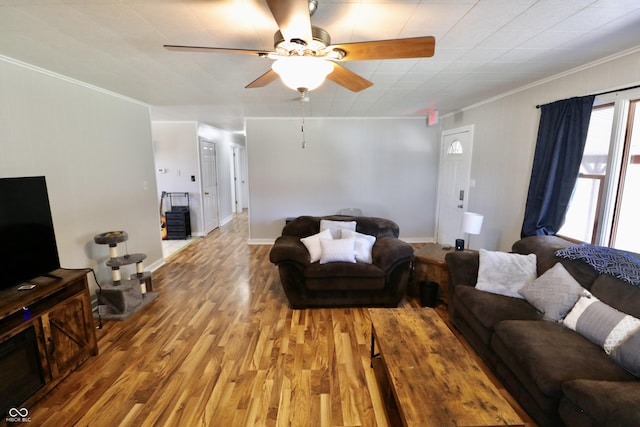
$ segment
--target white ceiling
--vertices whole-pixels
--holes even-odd
[[[329,81],[310,94],[310,102],[305,104],[305,115],[328,117],[424,116],[428,109],[438,109],[441,115],[621,51],[640,45],[640,0],[321,0],[311,23],[328,30],[334,43],[341,43],[433,35],[436,39],[435,56],[424,59],[353,61],[342,64],[375,84],[356,94]],[[163,43],[271,50],[277,26],[265,3],[257,0],[0,0],[0,54],[148,103],[154,120],[196,120],[229,130],[242,130],[244,117],[298,117],[301,112],[296,93],[277,80],[264,88],[248,89],[243,88],[269,68],[272,60],[243,55],[172,52],[162,48]]]

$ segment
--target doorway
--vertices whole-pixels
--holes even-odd
[[[200,137],[200,161],[202,189],[203,211],[204,232],[205,236],[219,226],[218,197],[218,183],[216,161],[216,145],[214,142],[205,140]]]
[[[247,185],[245,163],[246,165],[246,151],[244,147],[238,146],[233,146],[233,177],[234,199],[234,212],[239,213],[248,207],[247,202],[248,187]]]
[[[463,238],[461,229],[463,214],[467,210],[469,198],[470,174],[473,143],[473,125],[464,127],[443,131],[441,140],[438,197],[437,232],[436,237],[437,242],[444,245],[454,245],[456,238]]]

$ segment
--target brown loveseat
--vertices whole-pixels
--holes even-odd
[[[598,345],[571,329],[558,322],[543,319],[543,314],[525,300],[481,291],[474,287],[478,277],[479,253],[456,252],[447,254],[446,261],[450,271],[449,294],[449,312],[453,323],[528,413],[540,426],[640,426],[640,380],[619,364]],[[554,236],[536,236],[522,239],[512,246],[513,253],[536,254],[538,277],[560,262],[579,284],[604,303],[634,317],[640,317],[640,287],[606,274],[601,274],[582,260],[558,258],[555,251],[574,246],[569,242]],[[635,334],[636,343],[640,333]]]
[[[291,308],[349,306],[378,306],[395,307],[405,295],[410,275],[410,269],[413,258],[413,249],[411,245],[398,239],[399,228],[396,223],[387,219],[371,217],[336,215],[332,216],[301,216],[287,223],[270,251],[270,261],[278,266],[281,282]],[[327,263],[311,262],[310,253],[300,239],[317,234],[320,230],[320,223],[323,219],[333,221],[356,221],[356,232],[377,237],[371,251],[371,263],[359,262],[331,262]]]

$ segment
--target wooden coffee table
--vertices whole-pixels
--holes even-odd
[[[512,408],[435,311],[430,308],[415,309],[411,308],[394,309],[368,309],[372,325],[372,364],[375,357],[380,357],[390,392],[398,411],[399,419],[404,426],[524,426],[523,421]],[[390,415],[392,424],[395,417]]]

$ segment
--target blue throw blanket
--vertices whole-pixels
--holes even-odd
[[[640,255],[633,253],[612,248],[587,244],[573,246],[556,251],[556,256],[567,259],[578,260],[582,261],[590,265],[597,271],[602,274],[607,274],[636,286],[640,286]]]

